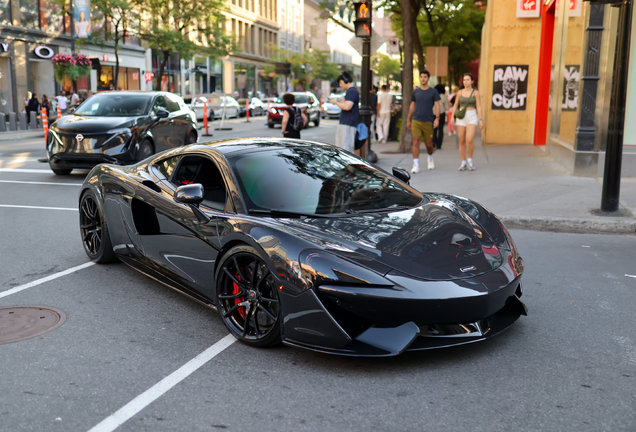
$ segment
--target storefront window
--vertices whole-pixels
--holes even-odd
[[[98,76],[98,91],[105,91],[113,89],[113,76],[114,74],[112,66],[101,66]]]
[[[164,67],[163,75],[161,81],[161,85],[159,82],[159,66],[164,56],[160,53],[153,51],[153,68],[154,78],[152,82],[152,89],[156,90],[169,91],[175,93],[180,93],[181,85],[180,62],[178,56],[170,56]]]
[[[10,4],[9,0],[0,0],[0,25],[7,25],[11,24]]]
[[[11,87],[12,85],[11,80],[10,58],[0,58],[0,112],[5,113],[5,114],[14,111],[13,107],[13,103]]]
[[[20,13],[21,25],[26,28],[39,29],[39,0],[20,0]]]
[[[119,69],[117,81],[117,90],[140,90],[140,73],[138,68],[129,68],[120,66]],[[98,91],[110,90],[114,89],[113,82],[114,84],[114,66],[101,66],[100,72],[98,76]]]
[[[254,96],[255,87],[255,74],[256,66],[237,63],[236,62],[234,71],[235,81],[234,89],[238,94],[238,98],[246,98]]]

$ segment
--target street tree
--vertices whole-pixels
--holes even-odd
[[[400,76],[401,66],[399,61],[381,53],[376,53],[373,55],[372,68],[375,76],[379,78],[384,78],[388,84],[390,80]]]
[[[91,33],[90,41],[103,46],[107,42],[114,43],[115,65],[113,80],[115,88],[117,87],[119,72],[119,51],[120,45],[124,38],[137,35],[139,24],[139,15],[138,11],[129,1],[123,0],[92,0],[91,5],[97,13],[96,15],[103,19],[103,23],[101,31],[97,33]]]
[[[146,14],[148,19],[140,25],[139,34],[148,47],[161,53],[158,68],[158,81],[161,85],[164,70],[171,55],[178,54],[181,59],[190,59],[196,55],[204,55],[215,58],[227,55],[237,48],[236,39],[225,31],[225,18],[222,13],[226,8],[224,0],[136,0],[135,5]]]
[[[336,64],[330,61],[330,52],[316,49],[311,49],[300,53],[286,50],[275,47],[271,47],[274,53],[274,62],[287,62],[291,64],[292,77],[292,85],[295,87],[299,86],[306,90],[310,88],[313,81],[317,79],[332,81],[339,75],[340,70]],[[275,72],[275,65],[269,65],[264,68],[264,74],[270,75]]]

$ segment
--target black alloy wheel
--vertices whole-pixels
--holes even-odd
[[[137,162],[139,162],[149,157],[154,154],[154,148],[152,144],[149,139],[145,138],[139,145],[139,148],[137,154],[137,159],[136,157]]]
[[[254,248],[246,245],[234,247],[225,255],[218,268],[216,279],[216,305],[224,323],[231,333],[240,341],[248,345],[256,347],[265,347],[279,343],[281,339],[280,324],[280,308],[278,296],[278,284],[275,278]]]
[[[87,190],[83,195],[80,201],[80,231],[85,252],[91,260],[97,263],[105,263],[118,261],[113,251],[111,240],[100,202],[93,191]]]
[[[319,126],[321,118],[320,119],[320,115],[317,115],[316,119],[314,121],[314,126],[317,127]]]
[[[188,138],[186,144],[192,144],[197,142],[197,136],[195,132],[193,131],[191,131],[188,136]]]

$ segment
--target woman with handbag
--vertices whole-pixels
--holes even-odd
[[[454,114],[451,121],[457,127],[457,131],[459,142],[459,150],[461,161],[459,171],[469,170],[474,172],[475,168],[472,160],[474,149],[474,139],[477,126],[483,131],[484,123],[479,93],[473,86],[474,80],[470,73],[464,73],[462,77],[464,88],[458,92],[455,103],[453,108]]]

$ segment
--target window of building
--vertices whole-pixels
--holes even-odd
[[[10,1],[8,0],[0,0],[0,25],[10,25],[11,23]]]
[[[21,26],[34,29],[39,29],[39,0],[20,0],[20,12]]]

